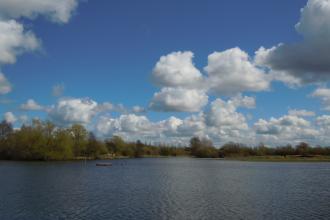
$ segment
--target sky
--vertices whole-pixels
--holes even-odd
[[[262,143],[270,145],[295,144],[303,141],[316,145],[328,145],[330,138],[330,89],[328,83],[330,76],[330,0],[292,0],[288,1],[240,0],[142,0],[138,1],[118,0],[0,0],[0,116],[18,128],[23,124],[28,124],[34,119],[49,120],[62,128],[77,123],[82,124],[101,138],[108,138],[114,135],[119,135],[128,140],[140,139],[144,141],[185,144],[194,136],[210,138],[218,145],[231,141],[250,145]]]

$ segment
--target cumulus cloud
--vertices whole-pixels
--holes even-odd
[[[67,23],[78,4],[78,0],[0,0],[0,16],[4,18],[16,18],[25,17],[33,19],[39,15],[43,15],[49,17],[53,21],[63,23]]]
[[[215,101],[211,103],[211,107],[210,109],[206,114],[206,121],[207,125],[220,128],[222,127],[223,128],[227,127],[232,130],[239,130],[246,129],[249,127],[247,126],[245,116],[242,114],[237,112],[237,103],[236,103],[231,100],[230,100],[226,102],[220,99],[216,99]]]
[[[230,95],[237,94],[241,92],[250,91],[255,91],[253,92],[268,90],[270,86],[270,78],[263,70],[258,68],[250,59],[248,54],[239,48],[235,48],[220,52],[215,52],[208,56],[208,64],[205,68],[205,70],[208,74],[208,78],[207,81],[210,88],[218,94],[223,95]]]
[[[312,97],[321,99],[323,106],[323,110],[330,111],[330,89],[328,88],[317,88],[310,96]]]
[[[207,74],[203,75],[194,65],[192,61],[193,56],[193,52],[174,52],[160,58],[153,71],[152,76],[154,82],[158,85],[162,87],[160,92],[155,93],[150,104],[151,109],[158,111],[178,111],[195,112],[200,111],[208,103],[208,97],[207,93],[211,91],[217,95],[226,95],[233,96],[248,91],[255,91],[253,92],[268,90],[272,79],[271,75],[267,74],[264,70],[255,65],[251,60],[248,54],[239,48],[234,48],[225,51],[212,53],[208,58],[208,64],[204,69]]]
[[[126,138],[133,138],[131,137],[138,138],[154,137],[157,131],[154,126],[154,124],[149,121],[149,119],[144,116],[140,116],[133,114],[129,114],[127,115],[122,115],[118,118],[114,119],[106,116],[101,116],[96,125],[96,131],[103,136],[108,137],[114,135],[119,135]]]
[[[165,56],[162,56],[155,66],[152,73],[152,79],[155,84],[164,87],[173,87],[178,88],[176,87],[187,88],[192,88],[196,89],[196,87],[200,87],[202,84],[203,78],[201,73],[195,66],[192,60],[194,55],[189,50],[185,52],[174,52],[169,54]]]
[[[144,107],[138,106],[133,106],[132,111],[134,113],[145,113],[147,111]]]
[[[11,92],[12,88],[11,84],[9,82],[4,75],[5,74],[0,73],[0,95],[6,94],[10,92]]]
[[[16,116],[11,112],[6,112],[3,117],[4,117],[4,120],[8,123],[12,123],[12,124],[16,122],[17,120]]]
[[[86,125],[89,125],[95,117],[106,113],[113,112],[117,112],[125,115],[131,113],[129,112],[134,112],[134,108],[130,109],[125,108],[122,104],[113,104],[109,102],[98,103],[90,98],[61,98],[55,105],[48,107],[43,107],[38,104],[33,100],[28,100],[26,104],[21,105],[21,109],[26,110],[34,110],[43,109],[47,112],[50,119],[57,124],[64,125],[62,126],[78,123]],[[137,113],[141,113],[143,108],[136,106],[135,111]]]
[[[147,110],[144,108],[140,106],[133,106],[132,108],[126,107],[122,104],[115,104],[108,102],[104,102],[97,105],[96,111],[100,113],[105,112],[115,112],[123,114],[136,113],[145,113]]]
[[[301,11],[301,17],[299,22],[295,25],[297,32],[303,36],[303,40],[293,44],[280,44],[272,48],[268,49],[261,47],[256,53],[256,62],[260,65],[270,67],[273,71],[282,73],[282,78],[290,84],[295,81],[295,83],[309,83],[320,82],[330,79],[330,28],[330,0],[309,0],[306,5]],[[289,75],[287,77],[283,77],[285,75]]]
[[[243,96],[240,94],[231,98],[228,102],[229,103],[235,106],[236,108],[241,107],[245,108],[252,109],[256,107],[256,101],[255,97],[245,96]]]
[[[150,104],[150,108],[157,111],[168,111],[189,112],[198,112],[206,105],[208,101],[208,97],[203,90],[190,89],[176,88],[164,88],[159,92],[155,93],[153,98]]]
[[[83,99],[75,98],[64,98],[59,100],[55,106],[53,106],[49,109],[48,110],[48,114],[51,119],[56,123],[64,125],[77,123],[86,124],[90,123],[92,119],[97,113],[97,104],[96,102],[92,100],[87,98]]]
[[[100,112],[111,111],[111,110],[115,109],[115,105],[111,104],[113,103],[107,102],[103,102],[105,103],[99,104],[97,105],[96,110],[96,111]]]
[[[273,117],[269,120],[259,119],[254,125],[254,129],[260,140],[270,143],[280,144],[295,143],[303,141],[314,142],[319,135],[319,131],[314,128],[310,122],[303,118],[299,117],[295,115],[286,115],[279,118],[273,118]]]
[[[330,115],[323,115],[316,118],[316,124],[323,127],[324,129],[325,127],[329,129],[330,132]]]
[[[126,115],[122,115],[117,118],[112,118],[108,116],[101,116],[95,126],[96,132],[100,135],[104,137],[110,137],[114,135],[118,135],[128,140],[134,141],[138,139],[159,142],[163,140],[164,142],[181,143],[187,143],[190,137],[197,134],[204,129],[204,124],[199,120],[195,120],[191,117],[184,120],[179,119],[173,116],[168,119],[162,121],[154,122],[150,121],[146,116],[141,116],[133,114],[128,114]]]
[[[290,109],[289,111],[289,115],[301,117],[310,117],[315,116],[315,112],[302,109],[301,110],[295,109]]]
[[[35,100],[31,99],[27,100],[27,102],[21,105],[20,108],[21,110],[28,111],[36,111],[43,110],[44,108],[44,107],[38,104]]]
[[[0,20],[0,64],[12,64],[16,62],[16,57],[21,54],[28,51],[33,51],[39,48],[39,41],[31,31],[25,31],[23,25],[19,23],[14,20],[5,20],[7,21]]]
[[[240,107],[249,108],[254,106],[255,102],[254,98],[240,95],[226,101],[218,99],[212,103],[210,110],[199,113],[195,115],[191,115],[181,119],[173,116],[165,120],[153,122],[149,120],[146,116],[140,116],[133,114],[125,114],[117,118],[113,118],[109,116],[101,116],[95,126],[98,134],[106,137],[110,137],[113,135],[119,135],[131,140],[139,138],[147,140],[181,143],[188,143],[191,136],[210,137],[217,143],[223,143],[227,141],[234,141],[243,140],[238,136],[243,133],[251,136],[246,121],[245,116],[236,110]]]

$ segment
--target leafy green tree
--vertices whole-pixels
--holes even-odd
[[[48,154],[48,158],[52,160],[67,160],[72,159],[74,158],[73,149],[74,143],[71,135],[69,130],[67,129],[57,129],[54,133],[54,137],[51,149]]]
[[[85,127],[79,124],[75,124],[71,126],[70,131],[71,134],[73,139],[73,151],[75,156],[85,156],[86,152],[86,148],[88,139],[88,132]]]
[[[143,156],[144,152],[144,145],[139,139],[136,143],[134,155],[134,157],[138,158]]]
[[[310,147],[307,143],[303,142],[299,143],[296,147],[296,153],[299,155],[303,156],[307,156],[309,153]]]
[[[13,133],[13,129],[11,123],[9,123],[4,120],[0,123],[0,139],[3,139],[7,137],[11,134]]]
[[[214,158],[218,157],[218,152],[213,145],[212,141],[209,139],[205,138],[201,139],[197,137],[193,137],[190,141],[191,154],[196,157],[205,158]]]
[[[87,146],[86,150],[87,154],[88,157],[97,158],[101,155],[103,155],[108,153],[107,149],[103,143],[103,142],[98,141],[93,132],[90,132]]]

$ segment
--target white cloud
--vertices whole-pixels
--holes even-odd
[[[233,104],[236,108],[238,107],[249,108],[247,109],[252,109],[256,107],[256,101],[254,97],[244,96],[243,96],[240,94],[231,98],[228,102],[229,103]]]
[[[108,102],[105,102],[101,104],[98,104],[96,110],[99,112],[111,111],[115,109],[115,107],[112,103]]]
[[[323,109],[327,111],[330,111],[330,89],[326,88],[317,88],[310,96],[312,97],[321,99],[323,105]]]
[[[134,113],[145,113],[147,110],[144,108],[140,106],[134,106],[131,108],[126,107],[122,104],[113,104],[109,102],[103,102],[105,103],[98,104],[97,109],[96,107],[97,112],[101,113],[102,112],[115,112],[123,114]]]
[[[6,94],[10,92],[11,92],[12,88],[11,84],[9,82],[4,75],[5,74],[0,73],[0,95]]]
[[[147,110],[144,108],[140,106],[133,106],[132,111],[134,113],[145,113]]]
[[[145,116],[138,116],[134,114],[130,114],[126,115],[122,115],[118,118],[114,119],[106,116],[101,116],[98,121],[96,125],[96,131],[100,134],[105,137],[109,137],[113,135],[119,135],[123,137],[132,140],[142,138],[150,137],[154,137],[157,131],[154,126],[154,124],[149,121]]]
[[[78,4],[78,0],[0,0],[0,13],[1,17],[8,18],[14,18],[27,17],[32,19],[40,15],[44,15],[48,17],[52,20],[56,22],[67,23],[72,15]]]
[[[21,54],[27,51],[33,51],[39,48],[39,42],[33,33],[29,31],[25,31],[23,25],[18,23],[14,20],[10,20],[4,21],[0,20],[0,64],[12,64],[16,62],[16,57]]]
[[[202,84],[203,78],[200,72],[195,66],[192,60],[194,55],[189,50],[185,52],[174,52],[167,55],[161,57],[154,68],[152,75],[152,79],[155,84],[164,87],[171,87],[192,88],[196,89],[196,87],[200,87]]]
[[[158,142],[184,143],[188,143],[189,139],[193,136],[200,135],[204,132],[205,128],[205,124],[200,116],[190,116],[183,120],[172,116],[169,119],[156,122],[152,122],[145,116],[140,116],[133,114],[129,114],[123,115],[117,118],[113,118],[106,116],[101,116],[95,126],[97,133],[104,137],[110,137],[113,135],[118,135],[123,137],[128,140],[134,141],[138,139],[151,141]]]
[[[77,123],[88,125],[97,115],[102,115],[102,113],[117,112],[125,115],[129,113],[134,111],[134,109],[127,109],[121,104],[116,105],[109,102],[98,103],[90,98],[60,98],[56,104],[50,107],[44,108],[48,113],[48,115],[55,123],[63,125],[68,125],[72,124]],[[30,109],[37,106],[42,107],[33,101],[29,100],[27,103],[21,106],[22,109]],[[141,107],[136,107],[135,110],[140,112],[135,113],[141,113],[142,109]]]
[[[208,57],[208,64],[205,68],[205,70],[208,74],[207,82],[211,89],[220,95],[234,95],[246,91],[255,91],[253,92],[268,90],[270,86],[270,76],[264,73],[264,71],[256,66],[251,62],[248,54],[239,48],[234,48],[221,52],[215,52]]]
[[[51,107],[48,111],[48,115],[54,122],[65,125],[70,124],[77,123],[86,124],[90,123],[92,119],[97,113],[97,106],[98,106],[96,102],[92,100],[87,98],[83,99],[75,98],[62,98],[64,99],[60,99],[56,105]]]
[[[268,49],[261,47],[256,53],[256,57],[255,59],[258,64],[269,67],[273,72],[280,72],[284,81],[289,84],[293,82],[296,84],[307,83],[322,82],[330,79],[330,9],[330,0],[309,0],[306,5],[301,11],[301,17],[299,22],[296,26],[296,30],[303,36],[303,40],[293,44],[280,44],[272,48]],[[286,77],[283,75],[289,75]]]
[[[214,127],[221,128],[227,128],[233,130],[243,130],[248,128],[245,117],[243,114],[239,113],[236,111],[238,106],[236,105],[239,105],[231,100],[230,100],[226,102],[220,99],[216,99],[215,101],[211,103],[211,107],[209,111],[207,112],[206,113],[206,121],[207,125]]]
[[[303,141],[311,142],[314,143],[319,135],[319,131],[314,128],[310,122],[303,118],[299,117],[295,115],[286,115],[279,118],[273,118],[273,117],[269,120],[259,119],[254,125],[254,130],[258,136],[259,140],[269,143],[278,144],[297,143]]]
[[[27,102],[21,105],[20,108],[21,109],[27,111],[36,111],[43,110],[44,108],[44,107],[38,104],[35,100],[31,99],[27,100]]]
[[[327,127],[329,130],[330,132],[330,115],[323,115],[316,118],[316,124],[323,127]]]
[[[301,117],[310,117],[315,116],[315,112],[302,109],[300,110],[294,109],[290,109],[289,111],[289,115]]]
[[[206,105],[208,101],[208,97],[203,90],[198,90],[192,89],[174,88],[164,88],[159,92],[155,93],[153,98],[150,104],[150,108],[157,111],[168,111],[189,112],[198,112]]]
[[[4,117],[4,120],[9,123],[13,123],[12,124],[16,122],[17,120],[16,116],[11,112],[6,112],[3,117]]]
[[[152,110],[161,111],[196,112],[201,111],[208,101],[207,91],[212,91],[219,95],[238,95],[242,92],[249,91],[261,91],[269,89],[272,77],[256,66],[251,62],[247,53],[238,48],[234,48],[221,52],[215,52],[208,57],[208,64],[205,68],[207,75],[203,76],[201,72],[195,67],[192,61],[193,56],[193,52],[174,52],[166,56],[162,56],[154,69],[152,76],[155,83],[163,87],[160,92],[155,93],[149,106]],[[254,106],[253,99],[239,100],[247,103],[245,104]]]
[[[173,116],[165,120],[153,122],[149,120],[146,116],[140,116],[132,114],[125,114],[117,118],[113,118],[108,116],[101,116],[96,124],[97,133],[105,137],[109,137],[113,135],[119,135],[131,140],[138,139],[149,140],[158,142],[160,141],[176,143],[188,143],[190,138],[194,136],[205,137],[211,137],[217,143],[223,143],[229,141],[240,141],[240,140],[251,143],[253,134],[249,131],[245,116],[237,111],[237,108],[241,107],[248,108],[255,106],[255,102],[254,98],[240,95],[226,101],[224,101],[219,99],[213,102],[210,110],[195,115],[191,115],[181,119]],[[248,136],[250,138],[243,139]],[[244,135],[240,137],[241,134],[245,134]]]

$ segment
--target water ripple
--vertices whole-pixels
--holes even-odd
[[[215,160],[181,159],[136,159],[114,161],[112,167],[96,167],[95,162],[45,163],[1,162],[0,171],[1,177],[0,200],[0,220],[19,219],[52,220],[79,219],[116,219],[122,220],[137,219],[193,219],[204,219],[208,220],[217,219],[330,219],[330,163],[261,163],[235,162]]]

